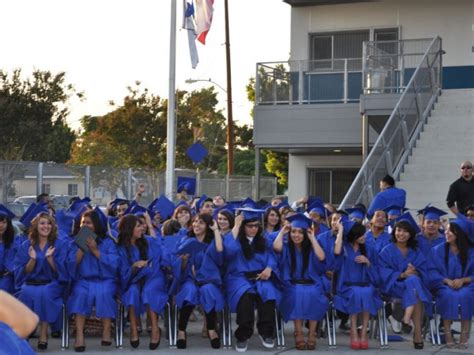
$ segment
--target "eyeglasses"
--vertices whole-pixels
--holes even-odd
[[[461,169],[463,170],[467,170],[472,169],[472,166],[462,166]]]
[[[245,226],[249,228],[259,228],[260,226],[260,224],[258,223],[254,224],[246,224]]]

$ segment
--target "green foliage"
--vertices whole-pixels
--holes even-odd
[[[255,152],[252,148],[251,150],[236,150],[234,153],[234,175],[254,175],[255,169]],[[218,168],[218,172],[221,174],[226,174],[227,170],[227,155],[221,161]],[[266,158],[265,155],[261,154],[261,158],[262,166],[264,166],[266,162]],[[262,171],[262,175],[270,176],[270,174],[266,171]]]
[[[68,103],[71,97],[76,94],[82,98],[82,94],[77,93],[72,85],[66,83],[64,71],[54,75],[48,71],[35,70],[30,78],[24,80],[20,69],[16,69],[10,74],[0,70],[0,133],[0,144],[1,148],[0,159],[7,160],[30,160],[64,162],[68,160],[71,146],[75,138],[75,133],[66,125],[66,118],[69,112]]]

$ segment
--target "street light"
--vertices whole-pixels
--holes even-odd
[[[226,139],[228,148],[227,153],[227,174],[230,176],[234,174],[234,156],[233,152],[234,148],[233,122],[232,107],[232,97],[230,89],[227,90],[223,87],[209,78],[210,79],[195,79],[189,78],[184,81],[189,84],[200,82],[209,82],[213,84],[222,90],[227,94],[227,130]]]

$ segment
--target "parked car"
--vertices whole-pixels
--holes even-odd
[[[52,202],[53,208],[56,210],[69,207],[69,203],[70,199],[75,196],[67,195],[50,195],[50,199]],[[32,203],[36,202],[36,196],[21,196],[16,198],[15,197],[14,203],[19,203],[24,204],[28,206]]]

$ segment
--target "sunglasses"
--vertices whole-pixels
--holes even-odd
[[[467,170],[472,169],[472,166],[462,166],[461,169],[463,170]]]
[[[245,226],[249,228],[259,228],[260,226],[260,224],[258,223],[254,224],[246,224]]]

